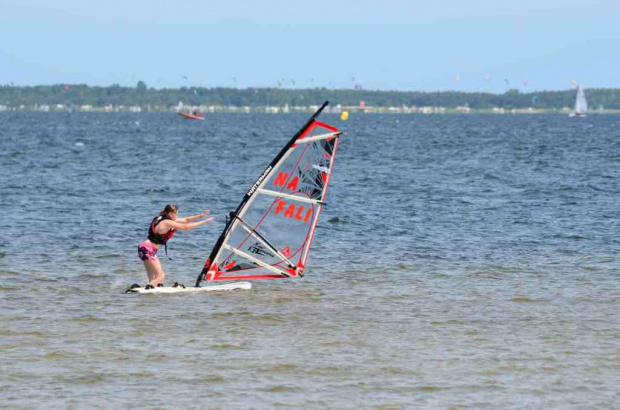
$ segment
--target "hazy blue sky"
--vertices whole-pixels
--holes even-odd
[[[133,86],[140,79],[152,87],[203,86],[264,87],[269,86],[351,88],[357,83],[364,89],[438,91],[449,90],[503,92],[510,86],[524,91],[569,89],[574,79],[585,87],[620,87],[620,0],[338,0],[231,0],[178,2],[169,0],[0,0],[0,84],[32,85],[66,83],[82,83],[107,86],[114,83]]]

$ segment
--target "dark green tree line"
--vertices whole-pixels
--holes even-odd
[[[180,101],[187,105],[248,106],[306,106],[319,104],[325,100],[330,100],[332,105],[357,106],[363,100],[367,106],[385,107],[390,106],[422,107],[429,106],[452,108],[460,106],[467,106],[474,109],[490,109],[495,107],[521,109],[530,107],[545,109],[560,109],[574,106],[575,90],[529,92],[524,93],[514,89],[501,94],[451,91],[435,92],[359,90],[317,88],[307,89],[265,88],[252,88],[240,89],[219,87],[215,88],[189,87],[162,89],[149,88],[143,81],[139,81],[136,87],[127,87],[116,84],[107,87],[89,86],[84,84],[25,86],[0,86],[0,105],[16,106],[49,105],[62,104],[68,106],[82,105],[103,106],[130,106],[173,107]],[[586,94],[590,108],[620,109],[620,89],[586,89]]]

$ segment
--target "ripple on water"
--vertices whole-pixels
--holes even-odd
[[[552,303],[552,301],[551,300],[541,299],[533,299],[525,297],[515,297],[511,300],[516,303],[531,304],[543,304]]]

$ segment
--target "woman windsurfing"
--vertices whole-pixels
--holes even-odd
[[[160,246],[166,244],[178,230],[192,230],[204,224],[213,221],[213,216],[196,222],[191,222],[207,215],[211,211],[207,210],[200,214],[181,218],[178,215],[178,206],[174,204],[167,204],[163,210],[152,221],[150,225],[147,239],[138,245],[138,255],[144,263],[148,279],[147,289],[157,286],[163,286],[165,274],[157,256],[157,252]]]

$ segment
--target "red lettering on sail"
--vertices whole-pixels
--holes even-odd
[[[312,207],[307,210],[306,215],[304,219],[304,223],[307,223],[309,220],[312,214],[313,209],[312,208]]]
[[[302,220],[302,214],[304,210],[304,206],[302,206],[300,205],[297,212],[295,216],[295,219],[299,221]]]
[[[284,214],[284,216],[291,218],[293,217],[295,210],[295,204],[293,203],[291,203],[287,209]]]
[[[296,192],[299,179],[296,175],[289,183],[287,186],[287,190],[294,191]]]
[[[274,214],[276,216],[281,214],[282,216],[286,217],[307,223],[311,218],[313,214],[313,205],[306,209],[304,205],[295,205],[295,203],[289,203],[283,200],[278,200],[275,207]]]
[[[290,258],[291,254],[290,246],[287,245],[284,249],[281,250],[282,255],[283,255],[288,258],[289,256]]]
[[[285,183],[288,178],[288,173],[283,172],[279,172],[275,180],[274,181],[274,185],[277,186],[281,186],[283,187]]]
[[[276,202],[278,203],[277,204],[275,209],[274,214],[277,215],[282,211],[283,211],[286,204],[286,202],[281,200],[280,200]]]

